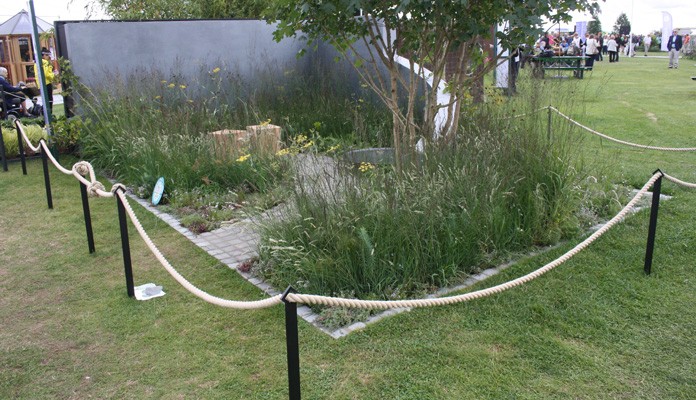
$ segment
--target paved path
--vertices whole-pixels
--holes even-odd
[[[230,224],[226,224],[216,230],[198,235],[183,227],[174,216],[163,212],[151,205],[149,199],[141,199],[129,193],[129,197],[151,212],[222,263],[235,270],[245,279],[269,295],[273,296],[280,293],[277,289],[248,273],[240,271],[238,267],[244,262],[258,255],[258,246],[260,241],[259,228],[261,223],[268,218],[280,218],[293,210],[286,204],[282,204],[257,216],[249,218]],[[336,162],[333,158],[322,156],[299,155],[294,170],[297,185],[311,194],[336,196],[336,191],[331,190],[338,174]],[[335,338],[340,338],[355,330],[365,327],[367,323],[375,322],[380,319],[406,310],[391,310],[373,316],[365,322],[357,322],[347,327],[331,330],[315,322],[319,316],[306,306],[298,306],[298,315],[325,333]],[[321,188],[318,192],[317,187]]]

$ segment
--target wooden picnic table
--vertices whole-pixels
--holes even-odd
[[[574,76],[579,79],[583,79],[584,71],[588,70],[592,70],[592,67],[586,67],[583,62],[590,57],[580,56],[562,56],[542,57],[536,56],[532,58],[533,65],[535,66],[535,77],[543,78],[546,70],[558,71],[555,77],[561,77],[560,71],[573,71]]]

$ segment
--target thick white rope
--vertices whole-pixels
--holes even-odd
[[[545,106],[540,108],[529,111],[531,112],[520,114],[514,115],[510,117],[502,118],[506,120],[518,118],[530,115],[530,114],[534,114],[540,111],[547,110],[548,110],[550,106]]]
[[[15,125],[21,134],[21,135],[29,148],[34,152],[38,152],[40,147],[40,145],[36,147],[34,147],[30,140],[27,136],[24,130],[23,126],[17,118],[15,121]]]
[[[557,259],[526,275],[493,287],[459,295],[441,298],[386,301],[363,300],[304,294],[288,293],[285,298],[287,301],[306,304],[318,304],[369,309],[387,309],[438,306],[463,302],[496,294],[531,281],[562,264],[587,247],[625,217],[635,204],[661,176],[677,184],[691,188],[696,188],[696,184],[683,181],[669,175],[657,172],[651,178],[621,211],[593,234]],[[211,295],[196,287],[178,273],[158,249],[140,223],[131,207],[125,194],[125,186],[118,183],[114,184],[110,192],[104,191],[102,184],[96,180],[94,170],[90,163],[83,161],[76,163],[71,170],[64,169],[52,155],[45,141],[41,140],[38,147],[34,148],[20,127],[22,135],[34,152],[41,148],[61,172],[71,175],[90,187],[90,193],[103,197],[118,196],[137,231],[155,256],[175,280],[194,295],[209,303],[228,308],[243,309],[258,309],[270,307],[283,302],[282,294],[258,301],[241,301],[227,300]],[[89,182],[82,175],[90,175]],[[17,121],[17,127],[22,125]]]
[[[692,188],[696,189],[696,184],[694,183],[686,182],[678,179],[672,176],[663,173],[663,176],[668,180],[674,183],[685,187]]]
[[[155,245],[145,231],[131,207],[126,196],[122,190],[116,192],[126,211],[141,237],[158,260],[176,281],[193,294],[198,297],[207,302],[223,307],[239,309],[258,309],[270,307],[282,303],[281,295],[277,295],[266,299],[255,301],[236,301],[223,299],[209,294],[198,288],[192,284],[176,271]]]
[[[363,300],[291,293],[286,296],[287,300],[298,303],[311,304],[319,304],[354,308],[377,309],[407,308],[437,306],[463,302],[496,294],[528,282],[544,274],[560,265],[587,247],[625,217],[626,215],[662,174],[656,172],[626,206],[615,216],[589,237],[555,260],[528,274],[513,280],[485,289],[450,297],[423,299],[384,301]]]
[[[69,170],[65,168],[56,160],[44,139],[40,139],[38,146],[34,147],[26,134],[23,126],[19,120],[15,120],[15,124],[23,139],[34,152],[42,151],[50,160],[55,167],[61,172],[67,175],[71,175],[87,187],[89,195],[99,197],[113,197],[113,193],[118,185],[113,185],[111,191],[106,191],[104,185],[100,182],[96,180],[96,175],[91,164],[85,161],[81,161],[73,165],[72,169]],[[89,180],[83,177],[89,175]]]
[[[680,152],[687,152],[696,151],[696,148],[675,148],[643,145],[625,141],[608,136],[583,125],[564,114],[554,107],[548,105],[548,108],[554,111],[559,115],[567,120],[581,128],[586,130],[591,133],[606,139],[617,143],[639,148],[653,150],[669,151]]]

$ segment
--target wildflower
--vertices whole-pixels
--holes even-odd
[[[212,72],[212,73],[217,74],[221,69],[218,67],[217,67],[213,69]]]
[[[290,150],[286,148],[279,150],[276,154],[276,156],[282,156],[286,155],[290,153]]]
[[[185,89],[187,86],[183,84],[182,84],[178,86],[182,89]]]
[[[161,99],[161,97],[162,96],[158,95],[156,96],[155,97],[156,101],[157,100]]]
[[[364,173],[369,171],[375,168],[375,165],[370,163],[365,162],[361,162],[358,168],[360,172],[362,172]]]
[[[272,119],[269,119],[260,123],[260,126],[266,126],[270,124],[271,120]]]
[[[331,147],[326,151],[329,153],[333,152],[340,148],[340,145],[336,145]]]
[[[301,147],[304,149],[308,148],[314,145],[314,142],[310,140]]]
[[[295,142],[298,144],[301,144],[307,141],[307,137],[304,135],[299,135],[295,138]]]
[[[173,83],[171,83],[167,86],[170,88],[174,88],[176,85]]]
[[[245,161],[251,157],[251,154],[247,154],[239,157],[239,158],[235,161],[241,163]]]
[[[162,85],[163,84],[166,84],[167,82],[167,80],[161,80]]]

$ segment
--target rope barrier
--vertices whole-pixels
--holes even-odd
[[[663,174],[664,177],[668,180],[674,183],[685,187],[692,188],[696,189],[696,184],[683,181],[676,178],[667,174]]]
[[[33,146],[25,131],[23,126],[18,119],[15,124],[27,146],[35,152],[42,151],[46,154],[48,158],[57,169],[64,174],[73,176],[87,187],[90,195],[98,197],[113,197],[113,186],[111,191],[106,191],[103,184],[96,180],[96,175],[92,165],[88,162],[84,161],[80,161],[73,165],[72,169],[66,169],[56,160],[49,148],[45,140],[41,139],[38,146]],[[89,181],[82,175],[89,175]]]
[[[188,291],[205,301],[222,307],[240,309],[261,309],[277,305],[286,300],[292,303],[315,304],[370,309],[387,309],[438,306],[458,303],[485,297],[505,291],[533,280],[557,267],[586,248],[624,218],[651,186],[662,176],[675,183],[690,188],[696,188],[696,184],[683,181],[661,172],[656,172],[620,212],[594,233],[566,253],[538,269],[518,278],[489,288],[454,296],[438,298],[382,301],[374,300],[364,300],[325,296],[289,293],[255,301],[243,301],[229,300],[214,296],[198,288],[183,277],[162,254],[146,232],[132,208],[125,194],[126,188],[123,184],[117,183],[113,185],[110,191],[105,191],[104,187],[96,178],[92,165],[84,160],[74,164],[71,170],[63,168],[52,155],[45,141],[41,140],[38,147],[33,146],[21,127],[21,123],[16,122],[24,139],[35,152],[42,148],[56,167],[63,173],[74,176],[88,187],[91,194],[101,197],[109,197],[118,196],[134,226],[150,250],[171,276]],[[89,175],[89,181],[82,175]],[[572,122],[567,116],[560,114]],[[556,112],[560,112],[552,107]]]
[[[319,304],[354,308],[383,309],[436,306],[463,302],[496,294],[531,281],[562,264],[584,249],[625,217],[635,204],[662,174],[656,172],[633,198],[620,212],[593,234],[557,259],[526,275],[493,287],[455,296],[429,299],[382,301],[362,300],[290,293],[286,297],[289,301],[308,304]]]
[[[617,139],[601,133],[579,123],[568,116],[564,114],[554,107],[548,105],[548,108],[556,112],[556,113],[570,122],[587,131],[603,138],[617,143],[639,148],[651,150],[669,151],[680,152],[687,152],[696,151],[696,148],[678,148],[664,147],[643,145]]]
[[[258,309],[270,307],[281,303],[281,294],[266,299],[255,301],[236,301],[223,299],[209,294],[196,287],[178,273],[158,249],[142,226],[130,205],[126,196],[123,190],[116,190],[116,194],[124,206],[133,224],[143,240],[144,240],[150,250],[175,280],[190,292],[196,296],[207,302],[223,307],[239,309]]]

